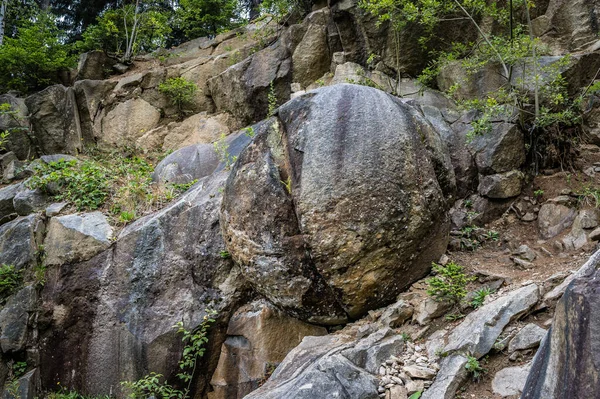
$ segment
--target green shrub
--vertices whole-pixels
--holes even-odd
[[[40,89],[58,81],[59,71],[68,69],[75,66],[76,58],[72,55],[70,46],[65,44],[64,33],[57,28],[55,16],[40,11],[33,21],[27,20],[17,27],[16,37],[5,37],[4,42],[0,49],[0,91],[17,90],[24,93]]]
[[[479,378],[480,380],[482,374],[485,373],[485,370],[481,365],[477,358],[476,358],[472,356],[467,356],[467,363],[465,364],[465,368],[470,375],[471,375],[474,380],[479,381]]]
[[[187,330],[181,321],[172,327],[177,328],[177,333],[182,334],[182,340],[185,345],[179,367],[181,371],[177,376],[186,386],[183,390],[179,390],[173,387],[164,381],[162,374],[151,373],[134,382],[125,381],[120,383],[127,390],[129,399],[139,399],[153,397],[164,399],[181,399],[188,398],[189,395],[194,373],[198,359],[204,355],[205,349],[205,345],[208,341],[208,328],[215,322],[214,317],[217,313],[212,310],[207,310],[207,314],[204,318],[203,322],[194,330]]]
[[[195,84],[182,77],[177,77],[175,78],[170,78],[159,85],[159,91],[167,96],[171,102],[175,105],[180,113],[183,113],[183,107],[192,103],[196,92],[198,89]]]
[[[47,164],[43,163],[36,166],[34,174],[27,184],[30,189],[38,188],[52,195],[55,200],[66,201],[73,205],[79,210],[94,210],[102,208],[110,211],[119,223],[127,223],[145,214],[160,208],[187,190],[196,181],[185,184],[162,186],[153,182],[152,175],[154,168],[148,159],[133,155],[123,156],[117,153],[110,154],[100,153],[79,162],[61,160]]]
[[[437,275],[427,280],[429,287],[426,293],[438,301],[447,301],[457,305],[467,295],[467,291],[466,287],[469,282],[474,281],[475,277],[470,277],[465,274],[463,267],[453,262],[449,262],[446,266],[444,266],[433,263],[433,272]]]
[[[474,296],[470,303],[472,307],[476,309],[482,306],[486,298],[493,293],[492,289],[488,287],[484,287],[476,291],[475,292]]]
[[[2,264],[0,267],[0,297],[3,298],[10,296],[21,283],[21,270],[16,270],[13,265]]]
[[[110,170],[93,161],[84,161],[80,163],[74,160],[64,160],[62,159],[56,162],[43,163],[36,167],[36,172],[27,185],[32,189],[39,188],[46,192],[52,191],[58,193],[53,197],[57,200],[65,200],[71,202],[80,210],[93,210],[97,209],[104,204],[110,193],[110,180],[114,177]]]

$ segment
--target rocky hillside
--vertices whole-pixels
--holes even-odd
[[[593,254],[600,238],[600,110],[596,97],[586,103],[577,141],[569,139],[569,162],[539,163],[528,133],[514,116],[491,122],[487,134],[471,136],[478,114],[457,104],[456,99],[479,100],[502,85],[496,77],[499,65],[471,75],[461,63],[449,63],[439,71],[435,91],[408,77],[428,63],[418,43],[396,52],[397,34],[358,7],[355,0],[328,1],[301,20],[279,24],[267,18],[212,38],[200,38],[159,54],[138,57],[131,66],[120,65],[100,51],[83,55],[70,86],[54,85],[24,98],[13,92],[0,97],[11,109],[0,116],[0,131],[9,130],[0,159],[2,178],[0,189],[0,381],[7,397],[27,398],[69,395],[125,397],[132,387],[121,382],[146,381],[138,396],[176,397],[148,387],[151,374],[198,399],[331,398],[441,399],[464,398],[591,398],[600,395],[596,357],[598,254]],[[540,63],[560,70],[570,93],[591,86],[600,75],[597,2],[552,0],[538,4],[531,24],[552,53],[540,57]],[[199,88],[183,111],[160,86],[169,79],[182,77]],[[202,351],[189,370],[189,385],[177,377],[192,341],[182,339],[181,331],[200,331]],[[478,35],[470,25],[460,25],[447,35]],[[106,69],[120,71],[105,80]]]

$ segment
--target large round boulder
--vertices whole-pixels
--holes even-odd
[[[448,239],[447,198],[455,192],[454,174],[448,153],[435,129],[414,108],[383,92],[369,87],[343,84],[317,90],[288,102],[279,109],[277,118],[270,119],[257,131],[255,140],[240,156],[227,181],[221,213],[222,231],[229,251],[255,290],[295,316],[315,323],[334,324],[362,316],[369,310],[394,301],[398,293],[429,272],[431,264],[445,251]]]

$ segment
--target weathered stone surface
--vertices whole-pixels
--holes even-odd
[[[349,336],[342,334],[330,335],[322,337],[306,337],[299,346],[289,353],[271,377],[262,387],[248,395],[244,399],[311,399],[319,397],[328,397],[374,399],[378,398],[378,379],[363,367],[373,368],[373,373],[389,355],[402,349],[403,343],[401,337],[392,334],[390,329],[383,329],[355,343]]]
[[[536,354],[521,398],[525,399],[592,398],[600,396],[599,367],[600,363],[596,349],[598,345],[599,318],[595,316],[600,308],[599,296],[600,284],[600,273],[596,269],[598,262],[598,253],[596,253],[584,268],[585,272],[577,276],[570,284],[561,300],[557,304],[552,325]]]
[[[30,214],[36,212],[43,210],[48,204],[48,197],[43,193],[41,189],[37,189],[33,190],[25,189],[16,194],[13,201],[14,208],[18,215],[25,216]]]
[[[444,302],[436,301],[431,298],[427,298],[420,302],[413,316],[413,320],[414,320],[421,325],[425,325],[434,319],[439,317],[447,313],[453,305],[449,302]]]
[[[68,88],[61,85],[55,85],[47,88],[26,98],[25,102],[30,112],[30,121],[33,132],[32,140],[43,154],[67,153],[76,154],[82,150],[82,139],[77,104],[73,88]]]
[[[325,73],[329,71],[331,60],[331,55],[327,38],[327,24],[329,21],[329,10],[326,8],[314,12],[307,17],[308,26],[305,34],[302,40],[295,49],[292,56],[293,68],[293,79],[304,87],[308,86],[319,78]]]
[[[496,373],[492,382],[492,389],[494,393],[503,397],[508,397],[516,395],[520,395],[524,388],[531,365],[530,363],[526,365],[522,366],[504,368]]]
[[[508,347],[508,351],[512,352],[520,350],[531,349],[537,347],[546,334],[546,330],[532,323],[528,324],[519,331],[510,342]]]
[[[467,145],[467,134],[470,128],[470,122],[461,120],[456,121],[450,126],[447,121],[447,117],[443,114],[441,109],[451,112],[455,106],[442,94],[426,88],[422,98],[417,95],[413,94],[415,103],[420,104],[420,108],[424,116],[438,131],[449,150],[456,179],[458,197],[464,197],[472,193],[476,190],[478,182],[478,172],[473,155],[471,154]],[[418,93],[419,86],[412,87]],[[443,99],[447,99],[445,103]]]
[[[448,342],[443,352],[465,351],[478,359],[489,352],[507,324],[521,316],[533,307],[539,300],[539,290],[537,285],[532,284],[513,291],[480,308],[466,317],[463,322],[454,329],[448,338]]]
[[[59,202],[61,203],[55,203],[50,205],[46,208],[45,213],[46,217],[53,217],[58,215],[67,207],[68,203],[64,202]]]
[[[597,42],[599,29],[597,22],[597,17],[599,12],[598,5],[595,1],[577,0],[568,1],[566,0],[551,0],[549,4],[546,14],[536,19],[536,35],[540,35],[544,41],[551,45],[555,52],[562,54],[572,51],[584,49]]]
[[[147,102],[140,98],[127,100],[125,103],[120,103],[102,119],[102,129],[100,139],[103,144],[107,146],[115,146],[134,145],[137,139],[141,137],[147,132],[156,127],[160,119],[160,111],[155,108]]]
[[[40,389],[40,376],[39,369],[36,368],[28,372],[17,380],[18,387],[17,390],[19,399],[34,399],[38,396]]]
[[[579,212],[578,216],[580,220],[580,227],[583,229],[591,229],[595,228],[599,226],[599,211],[596,209],[584,209]]]
[[[101,80],[107,78],[107,69],[110,73],[112,66],[117,62],[109,58],[104,51],[90,51],[80,55],[79,59],[78,68],[76,79],[78,81],[87,79],[94,80]]]
[[[186,183],[208,176],[214,172],[219,166],[222,161],[216,152],[213,144],[199,144],[185,147],[172,153],[164,159],[157,165],[153,174],[153,179],[158,182],[163,183],[175,183],[179,184]],[[228,146],[227,151],[230,158],[237,156],[244,147],[251,141],[250,137],[243,133],[238,133],[227,137],[225,141]]]
[[[272,82],[275,95],[280,103],[290,97],[290,89],[292,65],[289,50],[278,42],[258,52],[243,61],[232,66],[222,73],[208,81],[210,91],[218,112],[227,111],[239,120],[243,125],[264,118],[269,111],[268,96]]]
[[[219,363],[211,380],[214,391],[211,395],[211,399],[219,399],[242,398],[247,394],[259,387],[260,383],[267,378],[266,373],[273,369],[281,363],[287,354],[299,344],[305,336],[319,336],[328,334],[326,329],[301,322],[286,315],[265,301],[258,301],[240,308],[232,317],[227,328],[227,337],[221,348]]]
[[[525,161],[525,147],[523,134],[516,125],[508,123],[494,124],[492,131],[486,134],[476,136],[474,140],[469,145],[475,155],[476,163],[480,173],[485,175],[490,174],[507,172],[518,169]]]
[[[458,388],[467,379],[467,370],[464,368],[468,360],[465,356],[459,354],[452,354],[452,355],[445,357],[440,364],[440,369],[432,385],[425,391],[421,397],[421,399],[453,399]]]
[[[113,232],[105,216],[100,212],[94,212],[80,215],[75,214],[57,217],[50,219],[47,235],[44,241],[44,247],[46,251],[46,264],[51,265],[56,265],[84,261],[89,259],[110,246]]]
[[[576,216],[576,211],[573,209],[562,205],[551,203],[545,203],[541,208],[538,217],[538,224],[540,236],[545,239],[549,239],[559,234],[573,223]]]
[[[413,315],[414,309],[410,304],[403,300],[399,300],[399,301],[387,307],[383,312],[379,319],[379,323],[386,327],[395,328],[399,327],[401,325]]]
[[[200,113],[192,116],[181,122],[173,122],[167,125],[149,131],[137,140],[137,146],[143,149],[150,150],[177,150],[184,147],[197,144],[205,144],[212,143],[220,139],[221,135],[229,135],[237,126],[237,124],[230,115],[226,114],[213,115],[209,116],[204,113]]]
[[[10,104],[12,111],[16,111],[16,115],[0,115],[0,131],[9,130],[10,134],[6,140],[5,146],[7,150],[14,153],[19,160],[27,160],[36,155],[36,152],[33,146],[29,132],[28,125],[28,117],[29,111],[23,99],[10,94],[0,95],[0,104]]]
[[[256,137],[254,144],[240,155],[225,189],[222,218],[228,249],[256,290],[298,317],[320,323],[339,323],[345,316],[339,306],[353,318],[363,315],[367,310],[383,306],[413,281],[427,274],[432,261],[437,260],[446,248],[448,223],[445,214],[447,206],[443,195],[454,193],[454,176],[449,157],[437,133],[414,109],[375,89],[353,85],[336,85],[309,93],[282,106],[279,111],[280,124],[274,121]],[[397,181],[402,190],[388,186],[387,181]],[[282,182],[290,182],[289,191]],[[305,256],[310,247],[311,258]]]
[[[95,143],[96,138],[101,136],[101,123],[97,123],[100,118],[101,113],[104,103],[117,83],[109,80],[81,80],[74,84],[75,95],[76,95],[81,127],[81,134],[82,138],[86,144],[91,143]]]
[[[504,199],[518,196],[521,192],[524,176],[522,172],[514,170],[510,172],[499,174],[485,176],[480,179],[479,187],[478,190],[480,194],[489,198],[498,199]]]
[[[7,264],[15,266],[16,269],[22,269],[35,260],[35,256],[38,246],[42,244],[42,239],[44,231],[44,225],[41,219],[35,215],[18,218],[10,222],[0,226],[0,264]]]
[[[220,233],[219,208],[222,198],[221,189],[228,174],[224,171],[212,175],[165,209],[136,221],[125,228],[111,248],[83,263],[53,267],[54,273],[49,273],[43,293],[46,310],[45,327],[40,336],[42,363],[49,365],[42,375],[44,386],[55,387],[57,382],[91,394],[104,395],[119,389],[119,382],[125,380],[135,381],[152,370],[175,380],[182,349],[181,337],[171,326],[182,320],[187,329],[193,329],[201,323],[207,308],[215,309],[219,315],[204,356],[207,361],[198,365],[198,375],[209,376],[213,373],[224,336],[220,329],[234,310],[239,308],[243,289],[239,273],[231,260],[220,256],[225,247]],[[200,396],[207,387],[201,377],[195,390]]]
[[[26,286],[10,297],[6,304],[0,312],[0,344],[3,353],[16,352],[24,349],[27,337],[28,322],[30,314],[36,310],[37,292],[35,286]]]
[[[594,219],[590,215],[591,212],[586,212],[582,211],[578,213],[578,214],[572,224],[571,230],[562,240],[563,246],[567,251],[576,250],[580,249],[586,245],[588,241],[586,232],[583,226],[586,225],[593,225]]]
[[[12,218],[16,217],[16,211],[14,205],[14,199],[17,195],[23,188],[23,184],[14,184],[0,189],[0,224],[8,221]]]
[[[590,240],[595,241],[600,241],[600,228],[598,228],[590,232],[589,236]]]
[[[441,68],[437,78],[438,87],[445,92],[449,91],[453,86],[457,88],[454,92],[457,99],[462,100],[469,100],[481,98],[485,98],[488,93],[494,92],[506,85],[507,80],[503,75],[499,66],[494,64],[489,64],[481,70],[471,74],[462,64],[461,61],[454,61],[446,64]]]

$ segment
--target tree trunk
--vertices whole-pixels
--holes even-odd
[[[4,36],[5,30],[5,20],[6,16],[7,4],[8,0],[2,0],[1,4],[0,5],[0,47],[3,43]]]

